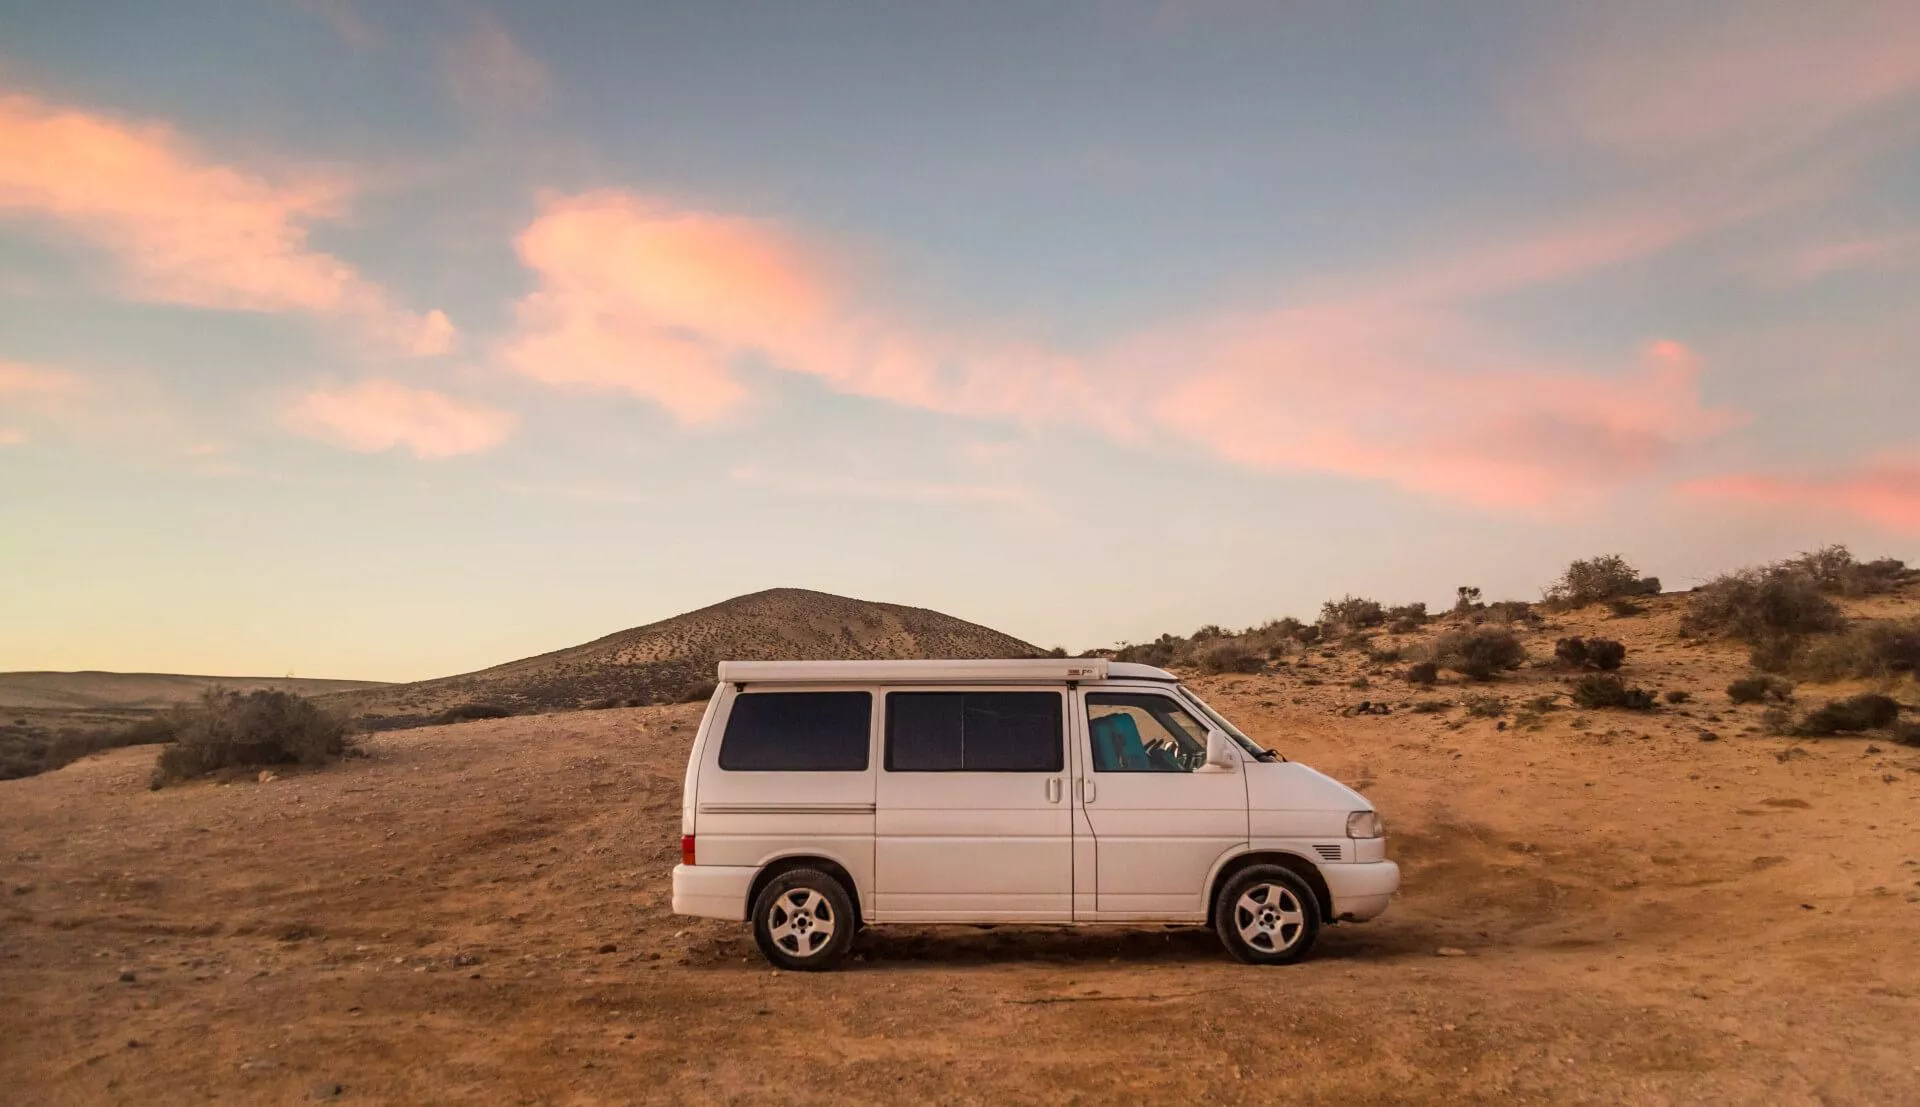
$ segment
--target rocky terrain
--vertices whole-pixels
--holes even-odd
[[[113,750],[0,790],[0,1083],[20,1103],[577,1103],[1436,1102],[1878,1104],[1919,1102],[1920,752],[1876,734],[1817,739],[1768,735],[1760,706],[1730,704],[1723,688],[1746,669],[1745,647],[1679,635],[1680,597],[1660,597],[1629,618],[1588,607],[1521,631],[1536,660],[1572,633],[1623,641],[1630,684],[1691,697],[1649,712],[1573,708],[1569,674],[1545,666],[1417,691],[1359,650],[1305,651],[1255,674],[1193,677],[1194,686],[1256,738],[1363,789],[1384,812],[1406,885],[1384,918],[1330,929],[1307,964],[1263,971],[1230,962],[1209,933],[1193,929],[907,928],[867,933],[844,971],[820,976],[771,972],[743,927],[671,916],[667,872],[676,859],[680,785],[698,704],[533,716],[379,734],[365,758],[277,779],[147,790],[152,749]],[[1856,614],[1915,615],[1912,590],[1848,604]],[[1803,706],[1862,689],[1851,682],[1798,689]],[[1911,710],[1916,687],[1905,677],[1881,684]],[[1468,714],[1488,696],[1516,707]],[[1363,699],[1392,713],[1354,714]]]
[[[808,590],[784,588],[756,592],[569,648],[465,674],[325,698],[327,704],[378,726],[396,719],[425,721],[452,707],[479,702],[516,711],[562,710],[629,702],[643,704],[706,695],[718,660],[976,658],[1037,656],[1040,650],[1009,635],[928,609],[858,600]]]

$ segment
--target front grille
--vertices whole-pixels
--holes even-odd
[[[1338,862],[1342,860],[1343,854],[1343,846],[1335,844],[1317,844],[1313,847],[1323,861]]]

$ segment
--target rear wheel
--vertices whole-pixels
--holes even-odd
[[[1215,904],[1215,928],[1224,945],[1235,958],[1249,964],[1289,964],[1306,957],[1317,939],[1321,907],[1307,883],[1291,870],[1275,865],[1252,865],[1223,884]]]
[[[801,971],[822,971],[833,968],[847,955],[855,928],[855,917],[849,893],[836,878],[819,870],[804,868],[786,871],[771,879],[756,898],[753,910],[754,939],[765,957],[779,967]]]

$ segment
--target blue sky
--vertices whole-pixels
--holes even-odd
[[[1905,557],[1920,532],[1920,311],[1920,10],[1911,5],[1171,4],[1052,5],[287,3],[38,5],[0,1],[0,668],[97,668],[416,679],[528,655],[764,587],[791,585],[938,608],[1042,643],[1076,647],[1297,613],[1344,592],[1443,603],[1459,584],[1530,598],[1571,558],[1616,550],[1673,585],[1829,541]]]

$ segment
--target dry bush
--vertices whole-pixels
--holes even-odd
[[[1642,578],[1637,570],[1616,553],[1572,562],[1557,581],[1545,590],[1545,600],[1556,607],[1573,608],[1620,597],[1659,592],[1658,578]]]
[[[1512,600],[1504,600],[1485,605],[1484,616],[1487,621],[1510,624],[1519,623],[1530,625],[1539,625],[1544,619],[1534,610],[1532,605],[1524,601]]]
[[[1460,615],[1470,614],[1481,607],[1482,590],[1478,587],[1472,586],[1459,586],[1456,590],[1457,595],[1456,602],[1451,610],[1453,614]]]
[[[1896,721],[1890,728],[1890,739],[1900,745],[1912,747],[1920,747],[1920,723],[1905,721]]]
[[[316,766],[347,754],[354,744],[344,719],[293,693],[261,690],[243,694],[209,690],[195,707],[179,710],[174,716],[174,740],[160,750],[152,783],[155,788],[226,769],[298,764]]]
[[[1645,606],[1622,599],[1614,599],[1607,602],[1607,606],[1611,615],[1616,618],[1625,618],[1644,614],[1646,610]]]
[[[1469,629],[1455,630],[1442,635],[1431,645],[1433,660],[1442,666],[1475,680],[1491,680],[1501,671],[1519,668],[1526,661],[1527,655],[1525,648],[1511,630],[1490,626],[1478,626]]]
[[[1833,544],[1779,563],[1777,567],[1812,580],[1822,592],[1852,597],[1882,593],[1894,589],[1914,575],[1901,560],[1881,559],[1864,563],[1857,561],[1845,545]]]
[[[1740,570],[1714,579],[1692,595],[1682,625],[1683,632],[1697,636],[1720,633],[1757,647],[1839,629],[1843,621],[1841,613],[1812,577],[1787,567],[1789,562]]]
[[[1185,642],[1170,634],[1163,634],[1152,642],[1140,644],[1125,644],[1115,651],[1113,659],[1117,661],[1142,664],[1165,668],[1173,663],[1177,652],[1185,648]]]
[[[1836,636],[1807,643],[1791,653],[1779,666],[1806,680],[1822,681],[1883,678],[1920,669],[1920,618],[1897,621],[1877,621],[1854,624]]]
[[[1867,693],[1829,702],[1804,716],[1794,729],[1794,733],[1806,736],[1827,736],[1839,733],[1852,733],[1889,726],[1898,718],[1899,704],[1890,697],[1875,693]]]
[[[1793,684],[1779,677],[1762,674],[1756,674],[1732,681],[1727,687],[1726,692],[1730,700],[1736,704],[1759,703],[1770,699],[1780,703],[1790,702],[1793,697]]]
[[[1324,628],[1344,628],[1349,630],[1378,626],[1386,621],[1387,615],[1382,605],[1374,600],[1348,595],[1337,601],[1327,601],[1323,605],[1318,623]]]
[[[1454,705],[1448,701],[1432,700],[1425,700],[1414,703],[1410,709],[1414,713],[1420,714],[1437,713],[1443,713],[1451,710]]]
[[[1676,689],[1665,692],[1663,698],[1667,703],[1677,705],[1689,702],[1692,697],[1689,691]]]
[[[1564,667],[1574,669],[1590,669],[1602,671],[1616,671],[1623,663],[1626,652],[1624,645],[1616,641],[1602,638],[1585,639],[1576,636],[1557,640],[1555,646],[1556,661]]]
[[[1653,693],[1644,689],[1627,686],[1618,675],[1610,673],[1593,673],[1582,677],[1574,686],[1571,696],[1577,706],[1590,709],[1619,708],[1634,710],[1652,710],[1657,706]]]
[[[504,718],[514,716],[514,711],[504,706],[481,702],[470,702],[449,707],[439,715],[439,721],[445,723]]]
[[[1468,716],[1479,718],[1496,718],[1505,716],[1509,710],[1508,701],[1503,697],[1492,695],[1468,696],[1464,701]]]
[[[1265,657],[1237,641],[1226,640],[1202,647],[1193,654],[1193,663],[1202,673],[1215,675],[1226,673],[1259,673],[1265,666]]]
[[[1410,665],[1405,674],[1405,678],[1409,683],[1426,687],[1430,687],[1437,682],[1439,665],[1432,661],[1425,661]]]

